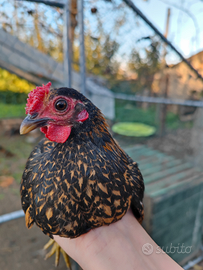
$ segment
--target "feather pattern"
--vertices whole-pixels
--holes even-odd
[[[104,119],[100,111],[87,99],[83,96],[74,92],[64,93],[63,88],[50,94],[68,95],[74,98],[81,100],[89,113],[89,117],[85,122],[74,125],[68,140],[64,143],[60,143],[52,142],[45,138],[33,150],[28,160],[23,174],[21,186],[21,193],[22,207],[26,214],[26,223],[27,227],[31,227],[34,222],[40,227],[43,232],[51,237],[56,234],[65,237],[75,238],[93,228],[113,223],[122,218],[129,208],[131,207],[136,218],[141,222],[143,218],[143,206],[142,202],[144,190],[143,178],[136,163],[119,147],[110,134]]]

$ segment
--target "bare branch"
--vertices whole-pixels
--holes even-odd
[[[177,5],[173,3],[171,3],[165,0],[158,0],[160,1],[177,9],[178,9],[188,15],[192,20],[194,24],[196,32],[196,44],[198,47],[199,43],[199,37],[200,31],[198,23],[194,15],[187,9],[186,9],[182,6]]]
[[[152,23],[135,5],[131,0],[123,0],[129,7],[145,21],[154,31],[167,45],[171,47],[171,49],[177,53],[177,54],[187,65],[197,76],[197,77],[203,81],[203,77],[201,75],[191,64],[174,46],[169,40],[165,38],[165,37]]]

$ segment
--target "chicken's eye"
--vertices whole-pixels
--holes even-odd
[[[66,101],[67,100],[61,100],[63,99],[59,100],[55,103],[55,106],[56,110],[61,111],[67,110],[66,109],[68,105]]]

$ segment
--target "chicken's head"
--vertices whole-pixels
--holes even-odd
[[[26,111],[27,117],[23,121],[20,128],[20,133],[25,134],[38,127],[40,127],[40,129],[45,135],[49,140],[54,141],[60,143],[64,143],[68,138],[71,132],[72,127],[76,126],[81,124],[89,118],[89,114],[85,104],[88,100],[81,94],[77,91],[73,89],[68,88],[50,89],[51,85],[50,82],[46,85],[41,86],[43,87],[38,87],[29,93],[26,106]]]

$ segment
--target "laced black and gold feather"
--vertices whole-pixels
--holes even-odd
[[[56,95],[62,95],[81,100],[89,114],[89,118],[82,123],[77,123],[73,125],[71,133],[69,137],[65,143],[57,143],[44,139],[34,148],[27,162],[25,170],[23,174],[21,186],[21,194],[22,206],[26,216],[26,223],[27,227],[31,227],[34,222],[40,227],[43,232],[51,237],[56,234],[64,237],[68,237],[72,238],[77,237],[93,228],[113,223],[122,218],[130,207],[131,207],[136,218],[141,222],[143,218],[143,204],[142,204],[144,189],[143,179],[136,163],[119,147],[110,134],[104,118],[99,109],[80,93],[73,89],[64,88],[50,90],[49,99]]]

